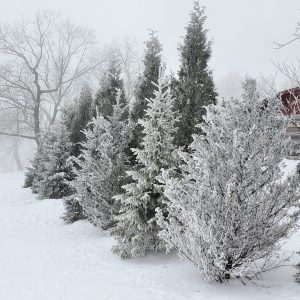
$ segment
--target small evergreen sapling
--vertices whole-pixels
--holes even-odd
[[[72,194],[72,189],[68,183],[73,179],[74,175],[72,171],[72,164],[69,159],[72,149],[72,144],[70,141],[70,133],[67,128],[65,122],[62,120],[51,126],[43,140],[43,151],[40,150],[41,157],[39,169],[40,169],[39,179],[36,183],[36,188],[38,193],[41,198],[62,198],[71,194]]]
[[[170,94],[170,90],[164,79],[163,73],[161,72],[158,80],[158,84],[154,84],[156,89],[153,98],[147,99],[148,105],[144,119],[139,120],[139,124],[143,127],[142,149],[131,149],[136,156],[137,164],[136,168],[126,173],[131,177],[132,182],[124,186],[124,193],[114,197],[121,202],[121,208],[120,213],[116,218],[118,222],[112,233],[116,237],[118,244],[113,248],[113,252],[117,253],[123,258],[127,258],[145,255],[146,251],[151,250],[159,251],[165,249],[165,243],[157,235],[161,228],[157,225],[156,214],[157,207],[164,209],[163,185],[156,179],[163,168],[169,169],[174,166],[176,159],[176,153],[173,143],[173,137],[176,132],[174,124],[177,120],[176,114],[173,111],[173,104],[174,100]]]
[[[24,188],[28,188],[30,187],[33,193],[37,193],[36,183],[41,179],[39,178],[38,178],[40,169],[39,171],[40,163],[41,159],[43,150],[42,151],[43,146],[42,145],[42,140],[44,139],[40,139],[39,147],[37,149],[32,160],[31,159],[31,163],[30,167],[28,167],[26,172],[25,173],[25,177]]]
[[[84,132],[87,141],[82,143],[82,149],[79,157],[73,157],[75,168],[76,178],[72,184],[76,192],[75,194],[83,211],[83,214],[96,226],[105,230],[115,225],[114,224],[113,214],[117,213],[119,208],[113,196],[121,191],[121,187],[124,183],[125,177],[125,169],[127,161],[125,150],[129,141],[131,129],[127,122],[123,120],[123,116],[128,108],[120,103],[121,97],[120,89],[117,94],[116,103],[113,107],[112,116],[106,118],[99,114],[95,117]]]
[[[296,206],[299,200],[299,190],[295,176],[283,180],[280,164],[289,150],[289,141],[285,134],[289,118],[282,114],[280,101],[275,97],[264,102],[260,100],[254,80],[248,79],[244,85],[244,93],[242,101],[233,99],[220,105],[211,105],[207,107],[207,115],[201,127],[205,135],[194,135],[194,140],[191,146],[192,152],[190,156],[185,157],[186,165],[182,165],[183,179],[168,178],[167,173],[162,176],[166,183],[165,194],[169,201],[169,214],[167,220],[161,216],[159,223],[163,228],[160,236],[178,250],[181,255],[194,263],[206,280],[222,282],[226,279],[243,277],[250,278],[263,271],[278,265],[275,252],[281,239],[286,237],[296,225],[300,210]]]
[[[33,193],[39,193],[40,187],[40,181],[42,181],[45,173],[47,163],[48,163],[50,159],[51,151],[52,146],[56,139],[55,135],[51,133],[51,127],[45,131],[40,134],[39,143],[33,159],[31,163],[31,166],[29,171],[31,174],[32,179],[32,183],[31,188]]]
[[[65,211],[63,216],[62,217],[62,218],[65,222],[69,224],[86,218],[83,212],[83,210],[76,196],[76,194],[64,198],[64,203]]]
[[[32,165],[29,167],[28,167],[25,173],[25,179],[23,187],[26,188],[32,187],[35,174],[34,173],[34,169]],[[33,162],[34,161],[30,162],[33,163]]]

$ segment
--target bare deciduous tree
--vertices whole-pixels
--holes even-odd
[[[63,101],[68,95],[77,80],[85,74],[92,70],[99,62],[90,63],[89,56],[95,43],[94,32],[86,28],[75,25],[68,20],[64,20],[56,13],[49,11],[36,12],[34,21],[22,21],[14,25],[0,24],[0,50],[1,60],[5,62],[0,67],[0,108],[14,115],[15,122],[0,130],[0,134],[36,140],[38,145],[41,128],[53,124]]]
[[[290,39],[286,42],[280,43],[276,42],[274,43],[277,49],[279,49],[288,45],[295,42],[296,41],[300,39],[300,22],[298,22],[294,33],[293,34],[291,39]]]

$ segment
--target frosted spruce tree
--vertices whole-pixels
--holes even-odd
[[[149,38],[146,42],[145,52],[143,60],[144,69],[143,73],[139,78],[138,83],[135,90],[135,101],[132,108],[131,113],[131,118],[133,122],[137,124],[133,132],[133,138],[130,144],[130,148],[140,148],[143,137],[143,128],[138,122],[139,119],[144,119],[147,107],[147,99],[149,99],[153,96],[154,88],[153,82],[158,82],[159,71],[162,64],[161,51],[162,53],[162,46],[158,39],[156,32],[151,30],[149,34]],[[130,159],[133,165],[136,163],[134,154]]]
[[[76,179],[71,183],[76,191],[75,196],[83,210],[83,215],[87,217],[89,221],[96,226],[105,230],[114,225],[113,214],[116,214],[119,208],[118,204],[112,197],[121,192],[121,187],[125,182],[126,175],[125,171],[127,159],[124,149],[127,147],[130,137],[130,133],[131,129],[127,122],[123,120],[123,116],[126,111],[127,107],[120,103],[121,97],[120,89],[116,98],[116,103],[113,107],[112,116],[105,118],[99,114],[95,117],[84,132],[86,139],[82,144],[81,154],[77,157],[72,158],[75,165],[74,169],[76,174]]]
[[[47,153],[49,153],[48,149],[52,142],[53,141],[49,141],[50,136],[47,135],[47,131],[45,132],[40,134],[40,141],[33,158],[31,162],[31,165],[27,170],[25,177],[25,182],[24,187],[31,187],[32,192],[34,193],[38,193],[38,183],[42,178],[43,174],[45,170],[45,163],[48,159],[48,157]]]
[[[136,168],[126,173],[131,177],[132,182],[124,186],[125,193],[116,196],[115,198],[121,202],[120,214],[115,218],[118,222],[112,233],[116,237],[118,244],[113,248],[113,252],[118,254],[123,258],[127,258],[145,255],[146,251],[151,250],[159,251],[165,248],[165,244],[157,235],[161,228],[157,225],[156,214],[155,210],[159,207],[164,210],[164,200],[163,193],[164,187],[156,178],[160,173],[163,168],[168,169],[174,167],[176,159],[176,151],[173,145],[173,137],[176,132],[174,124],[177,120],[176,114],[173,111],[173,104],[174,100],[170,94],[170,90],[167,83],[165,82],[163,72],[161,72],[157,84],[155,84],[154,98],[147,99],[148,104],[144,119],[139,120],[139,124],[143,127],[143,132],[144,136],[141,149],[131,149],[136,156],[137,164]]]
[[[194,140],[191,146],[192,152],[190,156],[184,157],[186,164],[182,166],[183,179],[171,179],[166,172],[161,178],[166,182],[165,195],[168,199],[169,213],[167,220],[160,214],[159,223],[163,228],[160,235],[163,239],[178,250],[181,255],[193,263],[207,280],[221,282],[230,278],[251,278],[261,272],[280,264],[276,255],[280,240],[286,237],[295,226],[299,215],[299,208],[294,208],[299,201],[299,188],[295,176],[284,180],[280,165],[289,149],[289,141],[285,134],[289,118],[282,114],[280,100],[273,98],[261,102],[258,94],[255,80],[247,79],[244,84],[244,93],[242,101],[233,99],[220,105],[211,105],[207,107],[206,123],[200,125],[205,135],[194,135]]]
[[[61,198],[69,195],[72,193],[72,189],[68,183],[75,177],[72,170],[72,164],[69,159],[72,149],[72,144],[70,141],[70,133],[67,128],[64,120],[60,120],[50,127],[43,139],[41,147],[38,154],[40,158],[38,169],[39,174],[35,183],[36,190],[41,198]]]
[[[33,159],[31,162],[31,166],[29,170],[31,172],[32,180],[31,188],[33,193],[39,193],[40,187],[40,181],[42,181],[45,175],[47,165],[51,159],[51,155],[53,150],[53,145],[56,141],[56,135],[53,130],[52,125],[46,130],[40,133],[39,143]]]
[[[67,127],[70,131],[70,140],[72,143],[72,147],[71,156],[79,157],[82,147],[82,143],[86,141],[85,137],[84,130],[89,122],[91,122],[94,114],[94,102],[91,88],[85,84],[81,90],[79,97],[71,104],[64,109],[63,113],[66,120]],[[81,207],[75,194],[72,195],[64,199],[65,212],[62,218],[67,223],[72,223],[79,220],[84,218],[83,212]]]
[[[198,1],[194,1],[194,8],[190,14],[190,20],[186,29],[186,34],[183,41],[179,47],[181,65],[178,74],[178,79],[172,80],[172,90],[176,100],[174,104],[175,109],[179,112],[181,117],[178,126],[178,132],[175,139],[176,144],[187,149],[192,141],[192,135],[200,132],[200,128],[195,127],[197,124],[201,123],[206,112],[204,105],[216,104],[216,93],[214,85],[212,72],[209,68],[208,63],[211,56],[211,41],[208,41],[207,35],[207,31],[204,26],[206,18],[204,12],[204,8],[201,8]]]

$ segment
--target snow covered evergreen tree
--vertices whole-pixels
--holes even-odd
[[[79,202],[85,216],[96,226],[106,230],[114,225],[113,214],[117,213],[119,206],[113,198],[114,195],[120,193],[121,187],[125,182],[126,175],[125,171],[127,160],[125,150],[129,141],[131,129],[127,122],[122,119],[128,108],[121,103],[122,96],[120,89],[116,98],[116,103],[113,107],[112,116],[106,118],[99,114],[95,117],[89,125],[89,128],[84,131],[87,141],[82,143],[83,148],[79,157],[72,157],[76,167],[75,166],[76,179],[71,183],[76,191],[75,195]]]
[[[149,39],[146,43],[146,47],[143,61],[144,67],[143,75],[139,78],[135,93],[135,101],[131,113],[131,118],[134,123],[138,123],[139,119],[144,119],[147,107],[147,99],[149,99],[153,96],[154,88],[153,82],[158,82],[159,71],[162,63],[161,58],[162,46],[158,39],[157,35],[154,31],[150,31],[149,35]],[[130,148],[140,148],[143,137],[143,129],[141,125],[137,124],[133,132],[133,138],[130,144]],[[134,161],[135,157],[134,156],[130,159]]]
[[[49,129],[42,142],[42,145],[39,149],[38,173],[34,180],[35,182],[34,186],[36,190],[41,198],[61,198],[70,195],[72,192],[69,182],[73,179],[72,164],[69,159],[72,149],[72,144],[70,141],[70,134],[64,121],[65,120],[60,120]]]
[[[173,145],[173,137],[176,132],[174,124],[177,120],[176,114],[173,111],[173,104],[174,100],[171,95],[168,85],[164,79],[163,72],[161,72],[158,81],[155,85],[154,98],[147,99],[148,105],[144,119],[139,120],[139,124],[144,128],[143,132],[144,136],[141,149],[132,149],[136,157],[138,164],[135,169],[126,173],[132,178],[132,182],[123,187],[125,192],[114,197],[121,202],[120,214],[116,218],[118,222],[112,233],[116,238],[119,244],[113,247],[113,252],[117,253],[123,258],[127,258],[145,255],[146,251],[151,250],[158,251],[164,249],[165,244],[157,235],[160,230],[156,220],[155,211],[158,207],[164,209],[163,196],[164,186],[156,179],[163,168],[168,169],[174,167],[176,160],[176,151]]]
[[[146,43],[145,55],[143,60],[144,68],[143,75],[139,79],[135,94],[136,101],[133,108],[131,115],[134,121],[144,118],[147,107],[147,100],[145,99],[150,99],[153,95],[154,89],[153,82],[158,82],[159,72],[162,63],[161,54],[162,50],[162,46],[158,39],[156,32],[151,30],[149,34],[149,39]]]
[[[162,177],[166,183],[165,194],[169,201],[169,214],[167,219],[160,217],[158,222],[163,228],[160,236],[179,251],[181,255],[193,263],[208,281],[222,281],[231,278],[249,278],[279,263],[276,258],[276,251],[280,240],[286,237],[295,226],[299,215],[299,210],[296,206],[299,200],[298,178],[292,177],[283,180],[280,164],[289,150],[289,140],[286,136],[288,118],[282,114],[280,101],[275,97],[262,102],[258,94],[255,80],[247,79],[244,84],[243,100],[232,99],[219,105],[208,105],[205,122],[200,126],[205,135],[194,135],[194,140],[191,146],[192,154],[184,157],[186,164],[182,166],[183,179],[169,178],[166,172]],[[260,259],[260,263],[255,263]]]
[[[108,116],[112,116],[113,110],[113,105],[116,104],[117,90],[121,90],[122,91],[120,100],[120,104],[126,105],[126,99],[124,90],[123,81],[121,78],[121,69],[120,64],[117,58],[113,56],[109,64],[108,69],[103,75],[100,82],[101,85],[99,90],[96,95],[94,103],[99,114],[106,118]],[[123,119],[126,119],[128,114],[128,110],[123,114]],[[126,110],[129,108],[126,106]]]
[[[192,135],[201,131],[196,125],[203,122],[203,117],[206,112],[203,106],[216,103],[216,93],[213,81],[212,73],[208,67],[208,62],[211,56],[211,42],[207,40],[207,31],[204,27],[204,23],[206,19],[204,13],[204,9],[200,7],[199,2],[195,1],[194,6],[189,23],[186,29],[186,34],[183,43],[179,46],[181,65],[178,74],[178,79],[173,78],[172,85],[172,90],[176,100],[174,106],[181,116],[178,126],[178,132],[175,139],[175,143],[180,146],[188,147],[192,141]]]
[[[83,131],[86,127],[88,123],[92,121],[94,111],[92,90],[89,86],[85,85],[81,90],[80,95],[75,101],[64,110],[64,116],[66,120],[67,127],[70,131],[70,140],[72,143],[72,147],[71,156],[79,157],[82,147],[82,143],[86,141],[84,132]],[[84,218],[83,211],[81,207],[75,194],[64,199],[65,212],[62,218],[67,223],[72,223],[79,220]]]
[[[65,210],[63,215],[62,218],[67,224],[73,223],[79,220],[85,219],[86,217],[84,214],[83,210],[76,195],[77,194],[73,194],[69,196],[64,198],[64,206]]]
[[[33,182],[34,178],[34,170],[32,166],[31,166],[29,167],[28,167],[25,173],[25,179],[23,187],[26,188],[32,187]]]
[[[23,187],[31,187],[32,192],[34,193],[38,193],[38,182],[43,179],[42,178],[43,174],[45,170],[45,164],[47,160],[48,162],[49,157],[48,152],[49,154],[48,148],[52,141],[50,142],[48,141],[47,137],[47,132],[43,133],[45,134],[41,133],[40,141],[37,149],[31,162],[31,166],[28,169],[25,176],[25,184],[27,184]]]

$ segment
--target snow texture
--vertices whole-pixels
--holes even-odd
[[[103,299],[118,300],[229,300],[248,300],[252,299],[261,300],[299,300],[300,284],[295,283],[293,276],[295,272],[294,268],[288,267],[264,274],[265,284],[273,286],[267,290],[253,285],[244,286],[235,279],[224,285],[216,285],[205,283],[200,277],[194,266],[183,260],[179,259],[174,252],[168,255],[158,254],[150,254],[145,257],[128,260],[123,260],[111,252],[111,247],[114,242],[112,238],[105,236],[102,231],[85,221],[80,221],[67,226],[60,217],[63,213],[63,204],[61,200],[49,200],[37,201],[36,196],[31,193],[30,189],[23,189],[24,176],[20,174],[0,174],[0,289],[0,298],[7,300],[80,300],[84,299],[95,300]],[[284,246],[285,253],[290,254],[300,248],[300,231],[290,238]],[[300,262],[300,256],[294,255],[290,263],[296,263]],[[291,161],[286,170],[291,171],[296,162]]]

